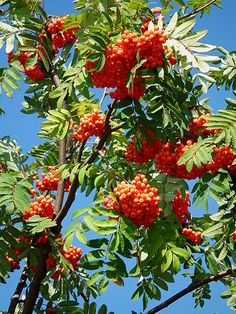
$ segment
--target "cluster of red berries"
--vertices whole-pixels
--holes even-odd
[[[49,242],[49,238],[48,235],[43,235],[39,237],[36,242],[37,245],[44,245],[48,243]]]
[[[205,124],[210,116],[210,114],[208,113],[194,118],[190,121],[189,126],[189,132],[195,136],[197,136],[205,134],[212,134],[214,135],[220,129],[209,130],[205,125]]]
[[[146,16],[141,18],[143,24],[140,28],[141,32],[143,32],[143,33],[148,30],[150,23],[153,20],[149,17]],[[153,8],[155,9],[151,9],[153,14],[160,14],[162,10],[161,8]],[[154,21],[158,22],[159,19],[164,20],[164,16],[163,15],[159,15],[153,19]]]
[[[161,172],[166,173],[172,176],[187,179],[193,179],[197,177],[201,177],[207,170],[206,165],[202,164],[202,167],[198,168],[195,164],[192,169],[189,173],[186,168],[186,164],[178,165],[177,163],[179,159],[184,153],[186,151],[190,149],[190,147],[196,142],[193,140],[188,140],[186,141],[179,141],[174,145],[169,141],[165,144],[162,145],[161,149],[159,149],[155,156],[156,160],[156,166]]]
[[[184,235],[190,240],[196,244],[199,245],[201,244],[201,232],[199,231],[195,231],[190,228],[183,228],[182,233]]]
[[[75,131],[74,133],[70,135],[70,137],[75,139],[81,142],[81,141],[85,141],[87,139],[91,136],[100,136],[103,134],[105,121],[106,117],[104,114],[99,114],[99,110],[95,110],[92,112],[84,115],[80,120],[80,125],[75,124],[73,127],[74,127]]]
[[[212,161],[206,164],[202,164],[199,169],[195,164],[190,172],[188,172],[186,167],[186,163],[181,165],[177,165],[178,160],[182,156],[185,151],[190,149],[190,147],[196,142],[193,140],[186,140],[186,144],[184,140],[181,143],[180,141],[175,145],[168,141],[166,144],[165,143],[156,155],[156,167],[161,171],[169,174],[174,177],[177,177],[187,179],[193,179],[197,177],[201,178],[205,172],[210,171],[213,175],[218,172],[219,168],[226,167],[230,170],[232,164],[236,157],[231,148],[225,145],[220,147],[213,148],[213,152],[214,156]]]
[[[148,133],[149,133],[151,143],[148,142],[146,138],[142,135],[142,144],[140,149],[138,151],[136,148],[136,136],[133,136],[132,139],[133,142],[128,145],[126,149],[125,156],[126,160],[140,164],[142,164],[152,160],[154,160],[156,153],[161,147],[161,141],[159,140],[154,140],[154,133],[149,131]]]
[[[44,52],[43,47],[39,45],[37,46],[36,47],[36,51],[22,51],[21,53],[18,57],[19,62],[21,63],[24,69],[25,74],[32,80],[36,81],[45,78],[45,73],[43,69],[43,66],[41,62],[41,57],[39,53],[39,51]],[[37,62],[35,65],[27,67],[27,61],[29,58],[34,56],[36,54],[37,56]]]
[[[236,230],[235,230],[232,235],[233,240],[236,244]]]
[[[41,181],[36,179],[36,177],[33,177],[33,180],[36,180],[36,186],[40,191],[50,191],[57,190],[59,181],[59,175],[56,175],[55,172],[58,169],[54,166],[50,166],[48,167],[49,171],[48,173],[42,173],[41,176]],[[69,180],[66,180],[65,183],[65,191],[68,192],[70,188],[70,184],[71,185]]]
[[[236,167],[232,165],[236,157],[231,147],[225,145],[220,147],[213,147],[213,160],[206,164],[201,163],[201,167],[193,166],[190,172],[187,169],[186,163],[179,165],[177,164],[180,157],[194,145],[199,135],[208,134],[214,134],[219,130],[209,130],[204,125],[207,120],[208,114],[207,114],[191,120],[189,127],[190,133],[194,139],[189,139],[189,135],[178,141],[174,144],[169,141],[164,144],[160,139],[154,139],[154,135],[151,131],[152,144],[147,141],[143,136],[142,141],[142,146],[138,151],[135,146],[135,136],[133,139],[133,143],[131,143],[127,146],[125,156],[127,160],[141,164],[149,161],[155,158],[156,162],[156,166],[161,172],[166,173],[172,176],[187,179],[193,179],[197,177],[201,177],[208,171],[214,175],[220,168],[225,167],[234,175]]]
[[[52,307],[48,307],[46,310],[46,313],[49,314],[56,314],[57,313],[57,309]]]
[[[134,78],[133,82],[129,88],[126,87],[128,77],[132,69],[137,63],[137,53],[139,53],[140,59],[146,61],[139,70],[142,69],[155,68],[163,65],[163,55],[165,51],[164,45],[167,39],[167,35],[164,35],[164,30],[155,26],[153,30],[147,30],[140,36],[127,30],[121,35],[121,39],[118,39],[115,44],[112,44],[106,47],[106,61],[104,66],[101,71],[98,72],[93,69],[97,62],[93,62],[87,61],[86,68],[89,72],[92,78],[93,86],[105,88],[104,87],[116,88],[116,91],[110,92],[110,96],[115,99],[123,99],[129,96],[134,99],[140,99],[144,93],[144,86],[140,85],[143,79],[138,77]]]
[[[207,169],[213,174],[214,174],[221,168],[225,166],[227,169],[228,167],[229,172],[232,171],[234,166],[232,166],[233,163],[236,158],[236,154],[234,154],[232,148],[226,145],[219,147],[215,147],[213,148],[214,156],[212,162],[211,162],[207,165]]]
[[[103,205],[109,208],[117,210],[120,214],[125,216],[129,218],[132,222],[132,223],[138,227],[143,226],[146,228],[153,224],[155,218],[161,214],[162,210],[158,205],[160,201],[160,197],[158,195],[158,190],[155,188],[150,186],[146,177],[142,174],[136,174],[134,180],[130,183],[123,181],[114,188],[114,194],[117,200],[113,200],[111,196],[108,196]]]
[[[58,49],[64,47],[68,43],[74,43],[77,38],[74,32],[79,27],[74,27],[67,30],[63,32],[63,26],[65,23],[67,18],[68,17],[64,16],[56,18],[46,25],[47,29],[42,31],[38,36],[39,45],[36,46],[36,51],[25,51],[21,52],[17,58],[23,66],[25,74],[32,80],[36,81],[45,78],[46,74],[41,59],[39,52],[40,50],[44,54],[47,59],[46,53],[40,44],[45,40],[50,32],[53,47],[56,54],[60,50]],[[37,63],[32,66],[27,66],[27,60],[37,54]],[[11,62],[14,56],[13,51],[8,54],[8,62]],[[54,53],[53,58],[56,57]]]
[[[185,192],[185,198],[182,197],[180,190],[178,190],[176,191],[176,195],[175,197],[171,202],[172,207],[175,214],[183,225],[184,224],[188,221],[189,215],[188,209],[190,205],[190,200],[189,202],[190,197],[190,193],[189,192]]]
[[[74,27],[69,29],[65,31],[63,31],[63,25],[65,24],[67,17],[65,16],[61,16],[63,17],[58,17],[50,22],[47,27],[47,32],[51,33],[52,43],[55,53],[58,53],[60,47],[61,48],[65,46],[65,45],[69,43],[73,44],[76,40],[77,38],[75,34],[74,35],[74,31],[78,29],[78,27]]]
[[[74,270],[77,270],[78,266],[78,263],[82,255],[82,249],[80,248],[74,247],[72,244],[68,250],[60,250],[60,252],[64,257],[66,259],[70,262]],[[53,268],[56,267],[57,263],[57,259],[51,254],[50,254],[46,261],[47,269],[48,271]],[[52,276],[53,279],[57,281],[62,271],[62,267],[60,266],[58,266],[55,272]]]
[[[17,260],[15,260],[8,255],[6,255],[6,257],[10,265],[11,269],[11,271],[13,271],[17,269],[20,269],[20,264],[19,266],[20,261],[17,257]],[[24,251],[21,249],[17,248],[13,248],[12,251],[16,256],[18,256]]]
[[[40,195],[42,196],[37,197],[35,202],[32,202],[30,205],[30,209],[26,210],[25,211],[23,214],[23,218],[26,220],[35,215],[38,215],[42,217],[47,217],[51,219],[52,219],[54,215],[54,210],[55,206],[56,205],[52,204],[53,200],[53,198],[48,195],[46,196]]]

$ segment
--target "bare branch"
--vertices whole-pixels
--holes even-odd
[[[193,291],[198,288],[202,287],[207,284],[221,279],[227,276],[234,274],[236,271],[236,266],[235,268],[231,268],[223,272],[219,273],[216,275],[212,275],[202,280],[198,280],[193,282],[187,287],[168,299],[157,306],[148,311],[146,314],[153,314],[159,312],[163,309],[167,307],[171,304],[173,303],[187,294]]]
[[[34,307],[38,297],[42,280],[45,278],[47,272],[46,261],[47,258],[49,253],[49,247],[47,246],[41,250],[38,265],[32,281],[31,282],[29,286],[29,291],[28,291],[24,305],[24,308],[22,314],[29,314],[33,313]]]
[[[183,16],[178,19],[178,21],[186,19],[193,17],[199,12],[203,10],[217,1],[218,0],[212,0],[208,3],[207,3],[201,7],[188,14]]]
[[[63,201],[64,196],[65,180],[61,180],[60,178],[58,185],[56,201],[55,208],[55,213],[57,214],[61,209]],[[64,139],[59,141],[59,166],[65,163],[66,161],[66,139]],[[60,85],[60,80],[58,76],[55,72],[53,68],[52,71],[52,75],[51,77],[54,84],[57,89]],[[66,103],[64,100],[63,103],[62,107],[65,108],[67,107]]]
[[[10,304],[8,310],[8,314],[14,314],[17,305],[20,301],[20,297],[23,290],[26,284],[26,281],[28,277],[28,265],[25,265],[24,269],[23,270],[20,278],[15,290],[11,298]]]
[[[105,87],[103,91],[103,94],[100,100],[99,105],[100,107],[102,105],[105,98],[108,94],[107,92],[107,88]]]

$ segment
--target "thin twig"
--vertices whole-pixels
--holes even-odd
[[[211,0],[210,2],[197,9],[190,13],[179,18],[178,21],[186,19],[193,17],[199,12],[203,10],[209,6],[217,1],[218,0]]]
[[[26,284],[26,281],[28,277],[28,267],[26,264],[25,267],[23,269],[21,276],[14,292],[11,298],[10,304],[8,310],[8,314],[14,314],[18,303],[20,303],[20,297],[23,290]]]
[[[57,214],[61,209],[63,201],[64,196],[65,180],[60,179],[58,184],[56,201],[55,208],[55,213]],[[66,140],[65,138],[61,140],[59,142],[59,166],[66,163]],[[60,85],[60,80],[58,76],[55,72],[53,68],[52,70],[52,74],[51,79],[57,89]],[[65,101],[64,100],[62,106],[65,110],[67,106]]]
[[[236,266],[235,268],[231,268],[223,272],[219,273],[216,275],[212,275],[202,280],[198,280],[193,282],[188,286],[187,287],[168,299],[157,306],[148,311],[146,314],[153,314],[159,312],[163,309],[167,307],[171,304],[173,303],[187,294],[193,291],[198,288],[202,287],[207,284],[221,279],[227,276],[231,275],[236,272]]]
[[[107,87],[105,87],[103,91],[103,94],[100,100],[99,105],[100,107],[102,105],[105,98],[108,94],[107,91]]]

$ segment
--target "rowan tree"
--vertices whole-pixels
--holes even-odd
[[[0,41],[6,56],[5,68],[1,68],[1,89],[8,97],[14,97],[13,90],[19,88],[18,80],[23,80],[26,87],[22,113],[35,115],[43,121],[38,135],[42,142],[24,155],[17,142],[7,136],[0,139],[0,277],[3,284],[17,271],[22,273],[6,313],[99,313],[116,313],[116,309],[108,309],[105,304],[98,308],[96,299],[105,293],[111,281],[122,286],[131,277],[137,279],[137,287],[131,294],[132,301],[142,297],[143,307],[140,311],[149,314],[156,313],[192,291],[196,306],[204,306],[205,299],[210,299],[209,283],[219,280],[227,287],[223,295],[231,309],[236,310],[235,296],[236,188],[236,103],[235,99],[227,98],[225,107],[214,114],[207,102],[206,93],[214,86],[221,90],[232,91],[236,96],[236,54],[202,41],[207,31],[197,29],[197,17],[207,18],[211,6],[221,7],[221,0],[160,1],[155,7],[146,0],[104,1],[75,0],[75,14],[58,16],[47,15],[40,0],[1,0]],[[163,302],[161,290],[167,290],[179,272],[192,281],[185,289]],[[92,199],[90,207],[74,209],[72,204],[83,195]],[[207,213],[198,218],[189,209],[191,202],[204,207]],[[213,215],[207,212],[209,196],[217,203]],[[72,224],[65,229],[64,221],[72,207]],[[158,306],[151,308],[147,305],[152,298]],[[195,179],[191,192],[188,186]],[[82,247],[75,246],[75,239]]]

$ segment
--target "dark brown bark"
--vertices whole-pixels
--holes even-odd
[[[49,245],[41,249],[40,260],[32,281],[29,287],[29,290],[27,294],[24,306],[23,313],[21,314],[30,314],[33,312],[40,290],[41,282],[45,277],[47,273],[46,260],[51,249]],[[56,200],[55,209],[56,214],[60,212],[62,206],[64,195],[64,187],[65,185],[64,180],[60,179],[58,185]],[[66,160],[66,139],[64,139],[59,141],[59,165],[65,164]],[[55,72],[53,68],[51,70],[51,78],[53,83],[55,87],[60,87],[60,80],[58,76]],[[60,224],[57,229],[54,230],[57,232],[59,232],[61,228]],[[63,108],[67,107],[65,100],[63,103]]]
[[[38,266],[34,275],[32,282],[30,283],[28,293],[27,293],[23,311],[22,314],[29,314],[33,313],[34,307],[36,303],[40,290],[41,283],[42,281],[45,277],[47,272],[46,261],[47,258],[49,253],[49,249],[50,248],[46,247],[40,252],[39,263],[38,261]]]
[[[26,281],[28,277],[28,266],[26,265],[23,270],[20,278],[16,288],[11,298],[10,304],[8,310],[8,314],[14,314],[17,305],[20,301],[20,297],[23,290],[26,284]]]
[[[231,268],[227,270],[216,275],[212,275],[202,280],[195,281],[193,282],[187,287],[168,299],[157,306],[148,311],[146,314],[153,314],[159,312],[163,309],[167,307],[171,304],[173,303],[187,294],[193,291],[198,288],[202,287],[207,284],[221,279],[227,276],[231,275],[236,272],[236,268]]]
[[[116,101],[113,102],[113,103],[108,106],[108,110],[105,121],[103,134],[100,139],[98,143],[92,152],[90,156],[86,159],[82,165],[83,166],[93,163],[96,159],[99,154],[100,151],[104,145],[111,134],[112,133],[112,129],[110,126],[110,120],[112,112],[116,103]],[[76,172],[67,198],[63,207],[56,217],[56,220],[58,224],[59,225],[66,215],[74,201],[76,193],[78,186],[78,172]],[[78,155],[77,162],[81,162],[82,153],[85,145],[85,141],[81,145]]]

